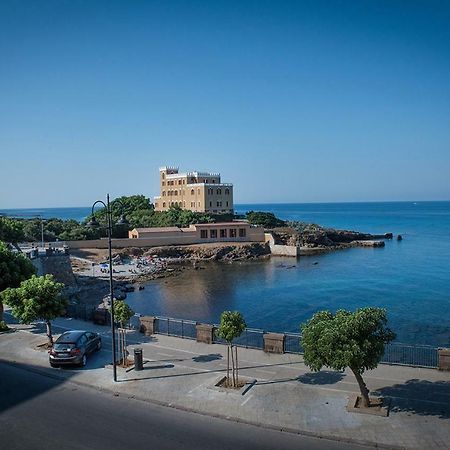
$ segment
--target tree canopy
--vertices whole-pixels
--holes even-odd
[[[115,300],[114,303],[114,311],[115,319],[122,324],[122,328],[125,323],[126,323],[134,316],[134,312],[128,304],[123,300]]]
[[[0,217],[0,241],[15,243],[25,240],[25,234],[23,228],[22,222],[21,221],[6,217]]]
[[[216,332],[218,336],[230,343],[232,342],[232,340],[240,336],[246,327],[246,323],[241,313],[237,311],[224,311],[221,315],[220,324]]]
[[[31,261],[25,257],[22,253],[10,250],[4,242],[0,241],[0,293],[8,288],[14,288],[19,286],[21,282],[31,277],[35,272],[35,268]],[[0,296],[0,323],[3,323],[3,304]],[[7,328],[5,324],[1,324],[2,329]]]
[[[29,278],[35,273],[36,269],[30,260],[25,257],[22,253],[10,250],[4,242],[0,241],[0,292],[10,287],[14,288],[19,286],[21,282]]]
[[[49,344],[53,345],[53,340],[50,321],[59,316],[63,311],[66,305],[66,300],[61,294],[64,284],[55,281],[52,275],[38,276],[34,275],[30,278],[21,282],[19,287],[6,289],[0,294],[3,301],[12,308],[13,315],[22,323],[28,324],[37,320],[42,320],[46,322],[48,340]]]
[[[260,212],[250,211],[246,213],[246,217],[250,224],[255,225],[263,226],[265,228],[272,228],[285,226],[286,222],[276,217],[273,213],[267,212]]]
[[[358,309],[354,312],[339,310],[334,314],[328,311],[321,311],[317,313],[305,324],[301,326],[302,337],[301,341],[304,351],[304,362],[314,371],[319,371],[324,366],[341,371],[347,367],[351,369],[357,379],[365,405],[368,406],[369,402],[368,392],[361,375],[367,370],[376,368],[382,358],[386,344],[395,339],[395,334],[387,326],[386,309],[368,307]]]

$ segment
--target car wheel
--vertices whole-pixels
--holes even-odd
[[[100,340],[97,344],[96,348],[94,349],[97,351],[99,351],[100,350],[102,346],[102,342]]]
[[[81,360],[80,366],[82,367],[86,366],[87,359],[86,354],[84,354]]]
[[[57,365],[51,362],[50,361],[50,365],[52,368],[56,368],[57,366]]]

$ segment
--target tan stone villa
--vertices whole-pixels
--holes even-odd
[[[196,172],[179,173],[179,169],[174,167],[162,167],[160,170],[160,195],[154,198],[154,206],[156,211],[166,211],[172,206],[176,206],[196,212],[206,212],[219,214],[228,213],[233,214],[234,210],[233,203],[233,185],[229,183],[221,183],[220,173]]]

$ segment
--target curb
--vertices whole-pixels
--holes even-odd
[[[26,371],[57,380],[62,381],[98,391],[110,394],[116,397],[122,397],[132,399],[162,407],[169,407],[180,411],[198,414],[204,416],[220,419],[257,427],[274,431],[284,432],[303,436],[344,443],[369,446],[375,448],[379,448],[397,450],[405,450],[407,447],[383,444],[365,440],[336,436],[305,430],[301,430],[288,427],[281,427],[264,423],[253,421],[216,413],[207,413],[183,406],[165,402],[159,400],[139,397],[132,395],[123,394],[112,389],[99,387],[88,383],[64,377],[54,373],[50,373],[44,370],[33,368],[25,368],[16,361],[11,361],[0,359],[0,363],[11,365],[18,369]]]

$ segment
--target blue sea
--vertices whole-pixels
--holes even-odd
[[[297,259],[272,257],[268,260],[228,264],[204,262],[204,270],[188,271],[177,277],[157,280],[148,283],[145,290],[129,294],[127,300],[134,310],[143,314],[155,314],[218,323],[221,311],[229,309],[242,311],[248,326],[273,331],[299,331],[299,325],[320,309],[336,310],[342,308],[353,310],[363,306],[387,307],[390,325],[397,334],[397,341],[403,342],[444,346],[450,345],[450,202],[395,202],[388,203],[273,204],[242,204],[236,206],[237,213],[243,213],[249,210],[269,211],[282,218],[316,223],[330,227],[374,233],[392,232],[403,236],[403,241],[386,241],[386,248],[356,248]],[[89,208],[39,210],[44,217],[55,215],[64,218],[81,218],[89,213]]]

